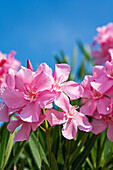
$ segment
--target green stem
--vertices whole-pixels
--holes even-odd
[[[46,118],[45,120],[45,125],[46,131],[48,128],[48,123]],[[45,116],[45,108],[43,108],[43,113]]]
[[[47,142],[48,156],[49,161],[50,165],[51,168],[51,148],[50,135],[50,130],[49,128],[46,132],[46,138]]]
[[[48,153],[48,157],[50,165],[51,168],[51,148],[50,135],[50,128],[48,128],[48,123],[46,118],[45,120],[45,126],[46,132],[45,130],[46,135],[47,145]],[[43,113],[45,116],[45,108],[43,108]]]

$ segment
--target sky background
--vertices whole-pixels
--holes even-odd
[[[55,61],[54,56],[55,53],[59,53],[62,49],[71,61],[74,46],[77,40],[81,40],[85,44],[92,44],[93,38],[96,34],[96,27],[104,25],[109,22],[113,22],[113,0],[52,0],[0,0],[0,50],[4,53],[9,53],[11,49],[17,52],[16,58],[20,60],[23,66],[26,66],[26,61],[29,57],[36,71],[37,65],[45,61],[50,67],[54,68]],[[79,60],[80,62],[81,57],[80,55]]]

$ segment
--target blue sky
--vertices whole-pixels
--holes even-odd
[[[73,48],[79,38],[85,45],[87,43],[92,44],[93,38],[96,34],[96,27],[104,25],[109,22],[113,22],[113,0],[106,1],[108,0],[15,0],[9,0],[11,1],[5,0],[0,0],[0,50],[4,53],[9,53],[10,50],[15,50],[17,53],[16,57],[20,60],[25,67],[26,61],[29,57],[33,65],[36,70],[36,66],[42,62],[46,62],[50,67],[54,68],[55,60],[53,56],[55,52],[58,53],[62,48],[67,55],[68,55],[71,61]]]

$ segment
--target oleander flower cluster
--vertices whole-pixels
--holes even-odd
[[[97,36],[95,38],[95,40],[93,44],[93,47],[95,47],[95,45],[98,45],[99,47],[100,48],[96,50],[94,49],[92,51],[92,57],[93,57],[95,61],[95,65],[96,64],[100,65],[105,63],[106,61],[110,61],[112,60],[111,56],[109,52],[109,50],[113,48],[113,23],[110,23],[104,26],[100,27],[97,28],[98,35],[97,33]]]
[[[34,132],[38,126],[46,119],[47,119],[51,126],[63,124],[62,132],[63,136],[67,138],[67,139],[71,139],[75,138],[77,132],[77,128],[89,132],[92,128],[86,116],[80,112],[77,111],[75,107],[70,104],[70,100],[73,100],[82,97],[83,91],[83,87],[77,83],[73,81],[67,81],[70,71],[70,66],[66,64],[56,64],[55,66],[54,77],[52,74],[52,69],[45,63],[40,64],[40,65],[35,73],[29,60],[28,61],[27,68],[21,66],[21,70],[17,71],[11,68],[10,68],[6,78],[6,85],[1,88],[1,98],[3,101],[3,105],[0,111],[0,121],[9,122],[8,127],[7,125],[8,130],[12,133],[14,132],[16,128],[20,126],[20,130],[16,134],[14,139],[15,141],[28,140],[30,134],[31,128]],[[52,108],[53,102],[54,102],[56,106],[60,107],[63,111],[57,111]],[[46,109],[45,114],[42,113],[42,109]],[[16,119],[14,121],[12,117]]]
[[[29,59],[27,62],[27,68],[21,66],[19,72],[18,70],[20,63],[18,60],[14,59],[15,52],[11,51],[7,59],[5,54],[0,53],[0,96],[3,102],[0,111],[0,122],[9,122],[7,128],[12,134],[16,129],[16,132],[14,140],[17,141],[28,140],[31,130],[35,131],[44,121],[49,121],[50,126],[61,125],[63,126],[62,130],[62,134],[65,138],[70,139],[75,139],[78,129],[87,132],[92,132],[96,135],[102,132],[107,128],[107,136],[109,140],[113,142],[113,135],[112,131],[113,127],[113,23],[109,23],[108,25],[101,27],[97,28],[98,34],[95,40],[95,44],[99,44],[100,48],[99,50],[92,50],[92,54],[96,64],[104,64],[104,66],[100,65],[97,65],[93,67],[92,75],[86,75],[83,80],[80,84],[74,81],[68,81],[69,76],[70,72],[70,66],[67,64],[56,64],[55,66],[54,75],[51,68],[45,63],[41,63],[36,71],[34,71]],[[78,106],[73,106],[70,101],[80,99],[80,107],[78,110]],[[88,117],[92,117],[90,123]],[[59,108],[61,109],[54,109]]]
[[[92,127],[92,132],[97,135],[98,134],[102,132],[107,128],[108,128],[107,132],[107,136],[110,141],[113,141],[113,135],[112,131],[113,127],[113,59],[111,62],[107,61],[105,62],[105,66],[94,66],[93,71],[93,75],[86,75],[84,79],[81,84],[84,89],[83,97],[81,102],[82,106],[81,105],[80,111],[86,115],[87,115],[94,118],[93,119],[91,123]]]

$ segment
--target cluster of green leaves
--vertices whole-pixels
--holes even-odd
[[[77,137],[73,140],[68,140],[63,137],[61,133],[62,126],[55,126],[51,127],[46,125],[47,122],[45,122],[34,132],[32,132],[28,141],[18,142],[13,142],[14,134],[10,134],[7,129],[7,123],[3,123],[5,124],[0,127],[0,170],[12,170],[15,165],[18,170],[76,170],[99,170],[97,169],[104,170],[113,170],[113,143],[108,140],[106,136],[106,131],[102,133],[97,136],[92,133],[88,133],[78,130]],[[71,64],[71,72],[69,80],[74,80],[77,78],[82,80],[83,76],[81,76],[87,72],[87,63],[94,65],[90,55],[85,48],[79,41],[78,46],[84,56],[78,71],[78,74],[74,78],[74,68],[76,67],[77,55],[77,48],[74,48],[73,59]],[[55,56],[58,63],[65,63],[69,64],[67,58],[61,50],[61,57]],[[76,99],[78,100],[71,101],[71,104],[80,106],[80,99]],[[46,129],[45,131],[41,130],[44,128]]]

